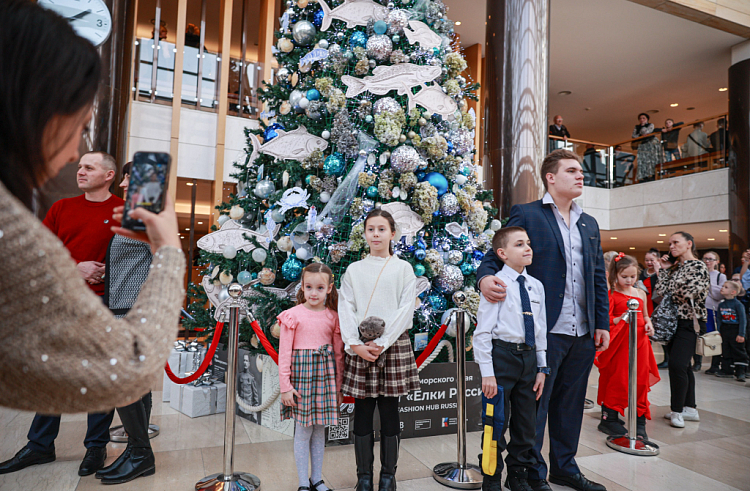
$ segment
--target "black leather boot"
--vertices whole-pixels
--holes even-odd
[[[396,491],[396,472],[398,459],[400,438],[399,435],[393,436],[384,436],[381,432],[380,451],[381,468],[378,491]]]
[[[116,464],[109,467],[105,472],[101,472],[98,476],[103,484],[118,484],[128,482],[138,477],[151,475],[155,474],[155,459],[150,444],[148,433],[148,421],[144,404],[139,399],[136,403],[117,409],[128,436],[128,447],[121,457],[117,459]]]
[[[354,435],[354,446],[358,480],[355,491],[373,491],[373,471],[374,453],[373,449],[374,445],[374,434],[364,436]]]
[[[124,451],[109,465],[103,468],[96,472],[95,477],[97,479],[102,479],[106,475],[112,472],[118,468],[124,461],[128,459],[130,455],[131,449],[129,444]]]
[[[614,410],[602,405],[601,423],[598,426],[598,430],[610,436],[622,436],[627,434],[627,430],[623,424],[619,419],[617,411]]]

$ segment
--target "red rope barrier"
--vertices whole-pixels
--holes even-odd
[[[420,355],[416,360],[416,364],[418,369],[430,355],[433,351],[442,338],[446,331],[447,325],[443,323],[435,335],[430,341],[426,347]]]
[[[184,378],[180,378],[173,373],[167,361],[165,366],[165,372],[172,382],[179,384],[187,384],[197,379],[203,375],[212,361],[219,342],[224,325],[223,321],[216,324],[216,327],[212,343],[207,352],[201,365],[196,372],[189,376]]]
[[[276,364],[278,365],[278,354],[275,350],[270,342],[265,335],[257,320],[253,320],[251,326],[263,347]]]

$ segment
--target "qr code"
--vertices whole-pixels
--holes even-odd
[[[333,426],[329,426],[329,440],[341,440],[349,438],[349,418],[339,418],[339,425]]]

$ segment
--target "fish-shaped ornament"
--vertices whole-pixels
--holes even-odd
[[[420,215],[415,212],[406,204],[398,202],[393,202],[382,205],[381,209],[390,213],[395,221],[402,236],[396,238],[397,241],[404,237],[408,245],[411,245],[413,240],[416,235],[425,225],[423,220]]]
[[[438,48],[443,44],[443,38],[435,32],[426,24],[420,21],[414,20],[410,20],[409,23],[410,30],[405,28],[404,32],[410,44],[420,43],[421,48],[426,49]]]
[[[432,81],[441,74],[441,67],[430,65],[416,65],[409,62],[390,66],[378,66],[373,71],[373,75],[362,78],[358,78],[347,75],[341,76],[341,81],[347,85],[346,98],[352,98],[368,90],[371,94],[384,95],[395,89],[399,95],[406,95],[411,88]]]
[[[261,153],[272,156],[278,159],[287,160],[302,160],[308,157],[316,150],[325,150],[328,146],[328,142],[323,138],[310,134],[307,130],[305,126],[300,126],[296,129],[288,132],[280,129],[276,130],[278,136],[266,143],[261,145],[257,136],[251,133],[250,138],[253,149],[248,165],[252,165]]]
[[[455,113],[457,109],[457,105],[453,98],[443,92],[442,87],[436,84],[432,86],[423,88],[415,95],[408,91],[407,94],[409,100],[408,107],[410,111],[418,105],[422,107],[431,113],[439,114],[444,118],[452,121],[455,120]]]
[[[325,0],[317,0],[324,14],[322,25],[320,31],[326,31],[330,26],[333,19],[337,19],[346,22],[346,27],[350,29],[356,26],[367,26],[369,21],[383,20],[387,17],[388,11],[387,7],[372,0],[345,0],[343,4],[333,9],[332,10]]]
[[[247,235],[255,237],[260,245],[268,250],[268,239],[272,236],[267,229],[263,234],[243,227],[239,223],[234,220],[228,220],[222,225],[220,229],[202,237],[197,241],[197,246],[202,250],[213,253],[223,253],[225,247],[230,245],[237,250],[242,250],[249,253],[257,247],[243,236]],[[275,236],[282,226],[277,224],[274,228],[273,235]]]

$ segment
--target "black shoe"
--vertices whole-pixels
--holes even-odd
[[[700,372],[701,370],[701,363],[695,362],[692,367],[692,370],[695,372]]]
[[[602,405],[601,421],[598,426],[598,430],[610,436],[623,436],[627,434],[627,431],[622,421],[619,419],[617,411],[614,410]]]
[[[354,435],[354,446],[358,480],[355,491],[373,491],[373,469],[374,455],[373,451],[374,439],[374,434],[364,436]]]
[[[122,463],[129,458],[132,447],[128,445],[124,451],[109,465],[99,470],[95,474],[95,479],[102,479],[108,474],[115,472]]]
[[[48,453],[44,453],[32,450],[26,446],[16,453],[14,457],[4,462],[0,463],[0,474],[12,473],[23,469],[32,465],[43,464],[52,462],[56,460],[54,448]]]
[[[745,382],[746,378],[746,368],[743,366],[738,366],[736,369],[736,374],[735,376],[736,380],[740,381],[741,382]]]
[[[302,486],[298,487],[297,491],[310,491],[310,488],[306,486]]]
[[[570,476],[557,476],[550,474],[549,479],[550,482],[556,484],[573,488],[579,491],[606,491],[606,487],[598,483],[589,480],[581,473]]]
[[[668,360],[664,360],[664,361],[658,364],[657,367],[659,369],[666,369],[669,367],[669,363]]]
[[[485,477],[483,480],[481,491],[502,491],[502,480],[490,480]]]
[[[719,373],[719,368],[717,367],[712,367],[707,370],[703,373],[710,375],[715,375]]]
[[[637,416],[637,438],[645,441],[649,440],[646,432],[646,420],[645,416]]]
[[[314,483],[313,484],[312,479],[310,479],[310,488],[308,488],[312,491],[319,491],[318,488],[318,486],[325,485],[324,481],[322,479],[316,483]]]
[[[79,476],[87,476],[95,473],[99,470],[103,468],[107,455],[106,447],[93,447],[88,448],[79,468],[78,473]]]
[[[153,452],[150,448],[132,448],[129,453],[128,457],[115,469],[104,475],[101,480],[102,484],[118,484],[125,483],[142,476],[149,476],[155,474],[155,460]]]
[[[552,491],[552,489],[546,479],[542,479],[538,480],[532,479],[528,479],[528,482],[533,491]]]
[[[734,377],[734,373],[720,372],[716,374],[717,377],[722,378],[732,378]]]
[[[518,469],[508,469],[508,476],[505,483],[506,488],[512,491],[533,491],[528,482],[528,473],[525,469],[522,468]]]
[[[380,455],[381,467],[378,487],[378,491],[396,491],[396,473],[399,454],[399,449],[400,439],[399,435],[391,436],[386,436],[381,433],[380,446]]]

